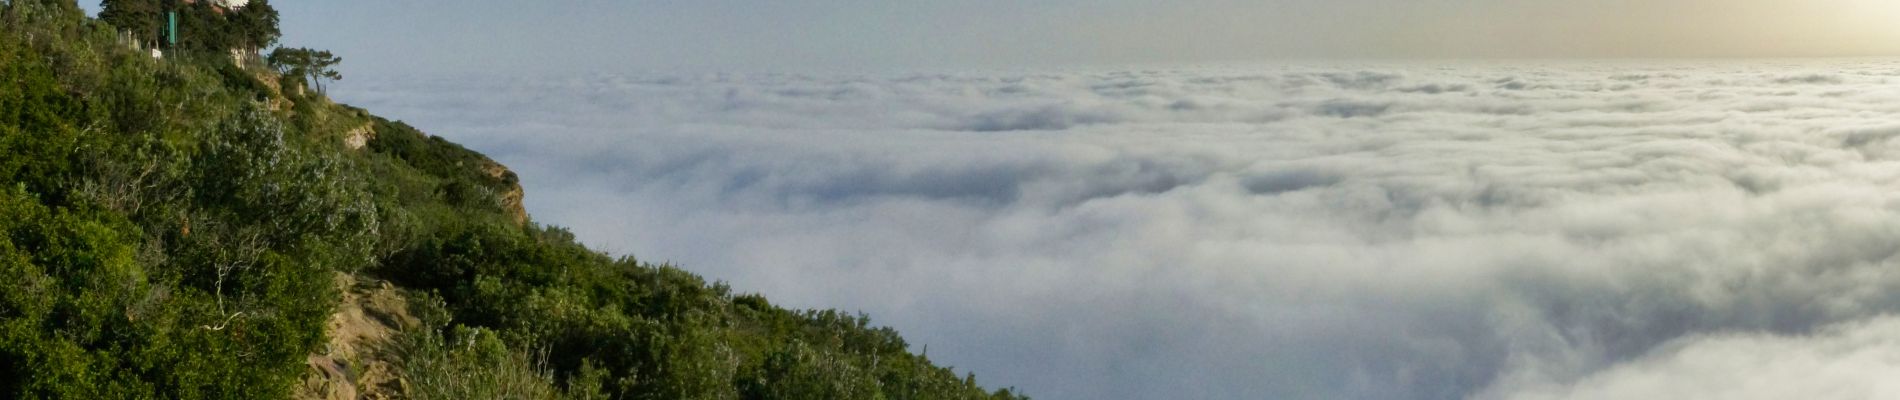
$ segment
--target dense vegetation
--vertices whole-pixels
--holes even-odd
[[[69,0],[0,0],[0,247],[0,350],[0,398],[284,398],[310,372],[304,358],[323,347],[326,320],[338,305],[338,273],[386,279],[401,287],[420,321],[376,353],[392,360],[408,385],[398,394],[414,398],[860,399],[1017,398],[1007,390],[990,392],[917,354],[890,328],[873,327],[864,315],[781,309],[759,295],[739,294],[677,268],[612,257],[583,247],[565,230],[522,220],[508,200],[516,179],[486,157],[403,124],[330,102],[317,93],[277,89],[298,82],[219,58],[153,60],[119,41],[119,28],[84,16]],[[376,133],[364,149],[351,149],[342,138],[366,126]]]
[[[222,52],[236,49],[253,51],[275,45],[281,34],[278,25],[278,14],[268,0],[250,0],[246,6],[233,10],[226,10],[214,4],[212,0],[102,0],[99,18],[133,37],[145,47],[168,47],[187,52]],[[165,11],[175,11],[179,33],[178,42],[175,47],[163,40],[168,21]]]

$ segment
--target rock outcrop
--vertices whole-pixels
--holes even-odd
[[[370,141],[374,139],[376,133],[374,128],[374,124],[365,122],[361,127],[345,132],[343,141],[346,147],[352,150],[361,150],[367,146]]]
[[[338,308],[326,324],[326,333],[329,340],[321,351],[307,356],[306,362],[310,369],[302,385],[298,387],[295,398],[303,400],[393,399],[401,388],[390,362],[381,358],[376,350],[385,345],[401,331],[419,326],[421,322],[409,313],[407,302],[400,292],[386,282],[376,281],[360,281],[353,275],[338,273],[335,279],[341,298]]]
[[[513,222],[518,226],[527,224],[528,215],[525,209],[525,192],[521,186],[517,175],[505,166],[492,160],[485,159],[485,163],[482,167],[484,174],[502,183],[505,189],[499,195],[501,204],[509,214]]]

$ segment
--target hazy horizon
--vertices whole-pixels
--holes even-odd
[[[1132,0],[1019,2],[996,0],[953,2],[826,0],[762,3],[742,1],[578,1],[552,2],[339,0],[318,2],[279,1],[287,45],[330,49],[344,56],[346,76],[441,72],[509,74],[653,71],[796,72],[926,70],[1266,62],[1292,60],[1451,60],[1856,57],[1900,56],[1900,3],[1871,0],[1702,0],[1508,1],[1286,0],[1276,1],[1198,0],[1155,2]],[[95,12],[97,3],[81,2]]]

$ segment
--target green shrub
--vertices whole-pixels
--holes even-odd
[[[505,399],[555,399],[560,394],[553,385],[551,376],[537,365],[536,355],[508,348],[492,331],[476,328],[457,327],[451,335],[443,335],[429,329],[401,336],[387,351],[392,355],[408,396],[416,400]]]

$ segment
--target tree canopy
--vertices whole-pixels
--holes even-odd
[[[305,48],[297,48],[279,47],[266,57],[267,63],[285,77],[289,77],[314,86],[319,92],[323,92],[323,80],[340,80],[343,76],[333,68],[341,62],[341,58],[326,50],[316,50]]]
[[[234,49],[251,50],[266,48],[276,44],[281,35],[278,13],[268,0],[253,0],[241,8],[229,9],[204,1],[187,2],[175,0],[102,0],[99,18],[150,45],[165,45],[166,11],[177,11],[180,36],[175,49],[189,51],[226,51]]]

